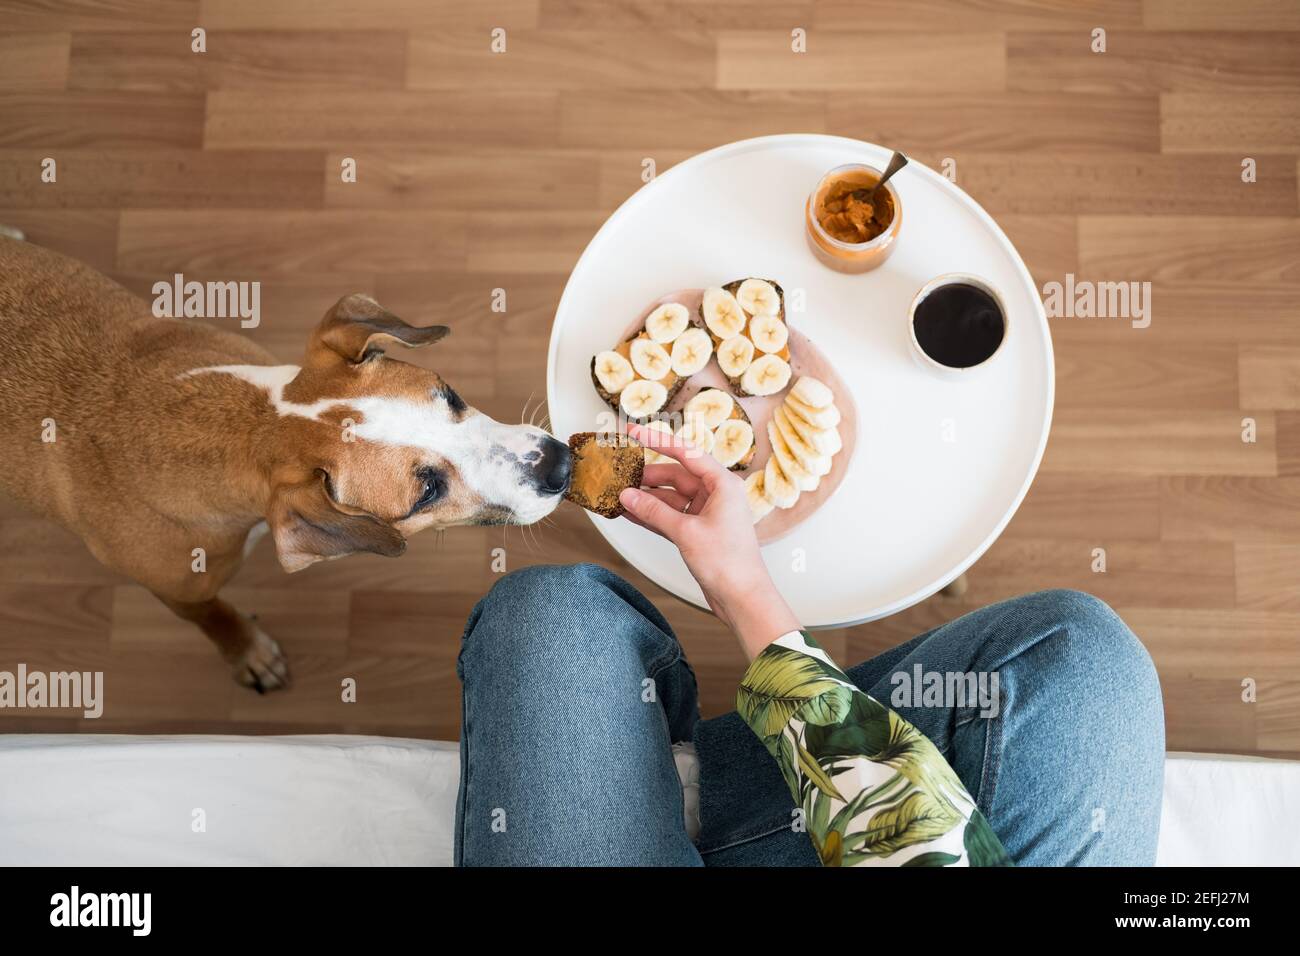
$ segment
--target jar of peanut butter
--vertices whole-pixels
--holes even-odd
[[[847,273],[862,273],[881,265],[892,251],[901,226],[901,205],[891,179],[867,201],[863,193],[880,182],[881,171],[865,164],[847,164],[832,169],[822,178],[808,198],[805,214],[806,235],[811,250],[822,263],[835,270]]]

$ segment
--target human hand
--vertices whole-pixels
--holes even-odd
[[[712,457],[679,438],[637,425],[630,425],[628,431],[635,440],[673,459],[675,463],[646,466],[641,489],[627,489],[619,496],[630,520],[662,536],[676,545],[714,613],[734,631],[751,658],[779,636],[799,628],[797,620],[777,591],[763,561],[742,479]]]

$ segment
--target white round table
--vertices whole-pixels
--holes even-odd
[[[656,178],[624,202],[591,240],[569,278],[554,321],[548,356],[548,402],[556,435],[593,430],[609,411],[592,388],[588,365],[594,353],[612,346],[626,327],[652,301],[671,290],[716,285],[747,276],[773,277],[791,294],[803,289],[807,307],[788,318],[830,356],[852,390],[858,411],[857,447],[842,486],[804,525],[762,551],[776,583],[806,627],[837,627],[878,619],[918,603],[957,577],[983,554],[1011,519],[1036,473],[1049,432],[1055,387],[1050,332],[1037,289],[1019,254],[996,224],[964,191],[915,161],[892,179],[901,199],[903,222],[896,250],[882,267],[862,275],[841,275],[819,264],[805,243],[803,217],[807,195],[827,169],[855,161],[885,167],[891,151],[862,141],[819,135],[779,135],[737,142],[695,156]],[[917,291],[931,278],[950,271],[980,275],[1001,291],[1007,310],[1007,341],[990,365],[953,382],[927,372],[909,351],[907,309]],[[658,585],[693,604],[705,607],[701,592],[672,545],[626,520],[589,516],[618,553]]]

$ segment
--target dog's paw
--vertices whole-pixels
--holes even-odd
[[[241,685],[252,688],[260,694],[288,687],[291,681],[287,661],[278,643],[254,624],[252,641],[246,650],[236,659],[233,669],[235,680]]]

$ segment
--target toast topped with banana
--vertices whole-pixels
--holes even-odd
[[[705,368],[714,351],[708,333],[692,324],[690,311],[681,303],[669,302],[658,306],[647,316],[641,329],[612,349],[598,353],[592,360],[591,371],[593,383],[602,400],[634,421],[645,422],[664,409],[675,396],[687,379]]]
[[[617,345],[592,357],[591,378],[600,399],[632,421],[648,423],[668,407],[687,379],[703,370],[713,357],[734,393],[741,396],[777,395],[791,380],[789,340],[783,289],[775,281],[748,277],[704,290],[694,303],[661,300],[647,315],[639,328]]]
[[[710,334],[719,367],[736,393],[742,396],[767,396],[781,392],[789,383],[792,375],[783,289],[773,280],[748,278],[705,290],[698,314],[698,321]]]
[[[749,416],[736,398],[723,389],[710,387],[702,389],[682,407],[682,425],[676,433],[677,437],[686,439],[703,452],[710,454],[729,470],[739,471],[748,468],[753,462],[756,448],[754,428]]]

